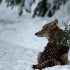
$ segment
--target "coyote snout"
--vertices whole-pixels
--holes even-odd
[[[55,20],[49,23],[44,25],[42,28],[42,30],[34,34],[39,37],[45,37],[49,40],[50,39],[53,39],[54,36],[55,38],[55,36],[58,32],[60,29],[57,24],[58,24],[58,20],[56,18]],[[52,38],[51,38],[51,37],[52,37]]]
[[[43,28],[42,30],[34,34],[37,36],[40,37],[46,37],[47,33],[46,29]]]

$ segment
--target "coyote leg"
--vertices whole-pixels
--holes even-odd
[[[43,56],[42,52],[39,52],[38,55],[38,59],[37,57],[38,64],[42,64],[44,61],[43,60]],[[43,69],[38,69],[41,70]]]
[[[62,55],[60,59],[61,59],[62,65],[66,65],[68,62],[68,53],[66,53]]]
[[[38,60],[38,64],[44,63],[43,62],[43,56],[42,52],[39,52],[37,60]],[[38,69],[41,70],[43,69]]]
[[[39,52],[37,60],[38,60],[38,64],[40,64],[44,62],[43,60],[43,56],[42,52]]]
[[[54,59],[50,59],[46,61],[45,61],[41,64],[33,65],[34,70],[35,69],[40,69],[38,70],[43,69],[47,67],[50,67],[61,64],[62,63],[58,62]]]

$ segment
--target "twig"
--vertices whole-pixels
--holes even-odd
[[[16,31],[16,29],[11,28],[7,28],[2,30],[1,29],[0,34],[6,30],[11,30]]]
[[[61,19],[65,27],[65,31],[68,27],[68,26],[64,21],[58,11],[59,16]]]

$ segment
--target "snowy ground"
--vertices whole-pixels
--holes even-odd
[[[3,41],[0,41],[0,70],[29,70],[27,69],[31,70],[31,65],[35,63],[36,61],[36,60],[37,56],[36,58],[37,52],[35,50],[27,49],[23,47],[16,45],[11,44]]]
[[[12,10],[9,7],[7,10],[5,3],[4,5],[4,1],[3,4],[0,5],[0,70],[32,70],[31,65],[37,63],[36,58],[37,60],[37,55],[39,51],[42,51],[47,43],[47,40],[44,38],[39,38],[35,36],[35,33],[41,29],[43,25],[50,21],[51,20],[56,19],[54,18],[58,18],[60,23],[62,22],[60,18],[59,20],[59,17],[55,15],[57,14],[56,12],[53,18],[48,18],[44,17],[44,18],[37,17],[32,19],[30,14],[29,14],[24,11],[24,13],[20,18],[17,14],[19,13],[17,12],[18,8],[17,7]],[[70,70],[70,65],[61,66],[57,65],[58,66],[54,66],[50,68],[46,68],[45,70]],[[66,17],[62,15],[62,17],[64,17],[63,19],[67,22],[70,20],[68,17],[70,17],[70,16],[67,17],[66,15]],[[59,24],[60,27],[64,25],[60,24]],[[70,59],[70,52],[69,54],[69,61]],[[59,11],[58,12],[62,11],[62,9]]]

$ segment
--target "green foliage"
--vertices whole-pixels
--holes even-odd
[[[63,4],[64,4],[69,0],[62,0]]]
[[[16,4],[20,4],[22,1],[23,0],[16,0]]]
[[[39,2],[37,7],[35,8],[33,16],[34,17],[36,16],[34,15],[41,16],[43,17],[46,13],[47,10],[46,3],[47,0],[43,0]]]
[[[48,2],[49,0],[42,0],[38,4],[34,11],[33,17],[35,17],[35,15],[43,17],[45,16],[46,12],[48,17],[52,17],[56,11],[56,10],[60,9],[60,6],[61,4],[65,4],[68,0],[54,0],[52,1],[52,4]],[[53,5],[52,5],[53,4]]]
[[[12,0],[8,1],[6,0],[7,6],[8,7],[12,7],[13,9],[14,5],[18,5],[23,1],[21,0]]]
[[[50,0],[41,0],[38,4],[34,11],[33,16],[34,18],[35,16],[35,15],[43,17],[47,14],[48,17],[51,17],[55,14],[56,10],[60,9],[60,5],[63,4],[64,4],[69,0],[53,0],[52,3],[47,2]],[[24,6],[25,0],[5,0],[7,4],[7,7],[9,7],[13,8],[15,5],[19,6],[19,5]],[[30,13],[28,9],[25,9],[26,11]],[[0,0],[0,4],[1,4],[3,0]],[[33,1],[30,6],[31,8],[31,6],[33,3]],[[19,12],[22,13],[23,13],[23,11]],[[53,3],[53,7],[52,5]],[[36,0],[34,0],[34,1],[35,1]],[[27,3],[28,3],[28,2],[27,1]],[[23,5],[21,5],[21,4],[22,4]]]
[[[2,2],[2,0],[0,0],[0,5]]]
[[[70,42],[70,30],[60,30],[62,31],[58,32],[55,38],[55,40],[57,43],[65,46],[68,45],[67,41],[69,40]]]

